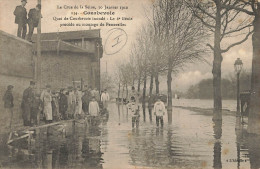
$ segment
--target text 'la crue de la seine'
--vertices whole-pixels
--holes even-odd
[[[106,21],[103,23],[98,24],[96,23],[85,23],[81,24],[69,23],[64,23],[60,24],[61,28],[63,26],[95,26],[93,27],[100,26],[126,26],[126,23],[122,22],[124,21],[129,21],[133,20],[133,17],[117,16],[117,11],[124,11],[128,10],[128,6],[123,6],[117,5],[119,6],[103,5],[94,6],[88,5],[57,5],[57,9],[62,10],[70,10],[70,16],[65,16],[67,17],[61,16],[53,16],[53,20],[56,21],[63,21],[61,20],[68,21],[99,21]],[[110,23],[114,21],[123,21],[120,23]]]

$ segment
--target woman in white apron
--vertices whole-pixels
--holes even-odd
[[[82,92],[80,90],[76,90],[75,95],[76,93],[76,109],[75,114],[77,115],[81,115],[82,111]]]
[[[47,89],[43,94],[44,111],[44,114],[47,122],[52,122],[53,118],[52,111],[52,106],[51,102],[52,100],[52,96],[49,88],[47,88]]]

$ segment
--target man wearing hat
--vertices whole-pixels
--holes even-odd
[[[27,0],[21,0],[21,5],[17,6],[16,7],[14,12],[13,13],[15,16],[15,23],[18,24],[17,36],[23,38],[24,40],[26,35],[27,29],[26,25],[27,23],[27,12],[25,6],[27,2]]]
[[[24,124],[26,126],[30,126],[31,124],[30,122],[31,118],[31,116],[30,118],[33,106],[32,103],[34,99],[34,93],[35,83],[34,81],[30,81],[30,86],[26,89],[25,89],[23,93],[22,104],[22,109]]]
[[[13,100],[13,96],[12,91],[14,87],[15,86],[9,85],[8,84],[7,90],[4,95],[3,98],[5,111],[8,116],[10,116],[10,130],[11,128],[12,121],[13,115],[13,106],[14,108]]]
[[[39,4],[35,6],[37,7],[36,8],[30,9],[28,16],[28,27],[29,25],[28,41],[32,42],[30,41],[33,41],[31,39],[34,29],[34,28],[38,26],[39,20],[41,16],[41,5]]]

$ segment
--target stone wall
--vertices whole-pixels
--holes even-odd
[[[0,73],[3,74],[7,75],[20,77],[33,78],[33,61],[32,44],[22,39],[6,33],[2,31],[0,31]]]
[[[83,54],[64,52],[60,52],[58,56],[56,52],[44,52],[42,55],[41,84],[41,88],[44,88],[47,84],[51,85],[53,89],[67,88],[69,86],[73,86],[73,80],[78,81],[82,78],[85,84],[89,85],[92,84],[91,64],[92,62],[91,57],[87,56]],[[76,86],[80,85],[80,83],[76,83]]]

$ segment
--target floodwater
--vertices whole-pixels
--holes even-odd
[[[75,123],[71,122],[64,125],[50,128],[37,130],[30,140],[25,139],[8,146],[4,144],[0,145],[0,168],[46,168],[50,169],[55,168],[107,168],[111,169],[144,168],[248,168],[260,168],[260,138],[246,134],[245,130],[235,131],[235,116],[223,116],[223,122],[212,123],[212,117],[203,115],[187,110],[177,108],[173,108],[173,120],[172,124],[167,124],[167,116],[164,117],[165,124],[163,128],[157,128],[154,115],[150,116],[147,109],[145,119],[141,112],[139,129],[132,129],[131,125],[131,117],[124,105],[119,105],[112,103],[108,106],[109,112],[109,118],[107,122],[103,122],[99,127],[87,127],[83,122]]]

